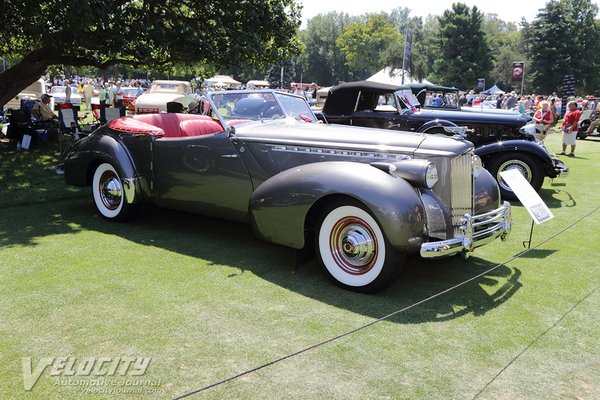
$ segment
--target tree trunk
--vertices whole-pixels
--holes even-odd
[[[45,71],[49,64],[46,60],[49,55],[47,51],[43,49],[39,49],[30,53],[26,56],[18,63],[4,72],[0,74],[0,105],[4,106],[11,98],[15,97],[24,89],[29,85],[39,79]]]

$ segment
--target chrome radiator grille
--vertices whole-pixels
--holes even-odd
[[[455,229],[461,225],[461,220],[465,214],[473,214],[473,195],[472,154],[464,154],[451,160],[451,166],[450,168],[451,174],[450,178],[451,182],[451,194],[452,224]]]

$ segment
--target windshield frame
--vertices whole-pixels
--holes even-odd
[[[289,109],[281,100],[287,97],[296,99],[304,104],[306,109],[302,114],[304,114],[311,119],[313,123],[318,123],[318,119],[311,108],[306,99],[300,96],[285,92],[276,90],[268,90],[262,89],[258,90],[228,90],[208,92],[205,97],[210,105],[210,110],[219,120],[223,126],[230,126],[227,121],[236,119],[223,116],[216,104],[216,96],[241,95],[248,99],[252,93],[262,97],[266,95],[270,95],[272,99],[268,100],[274,100],[282,111],[285,113],[285,118],[289,117],[293,117],[292,113]],[[259,116],[256,119],[248,118],[250,120],[263,122],[266,118]]]
[[[414,94],[411,89],[404,89],[393,92],[398,102],[405,106],[400,108],[404,109],[408,109],[414,112],[421,108],[421,105],[417,98]]]

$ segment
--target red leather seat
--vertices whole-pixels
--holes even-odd
[[[197,120],[195,119],[182,121],[179,126],[182,133],[186,136],[197,136],[214,134],[223,131],[223,129],[219,123],[211,118],[207,120]]]
[[[223,131],[223,129],[219,122],[208,116],[201,115],[170,113],[162,113],[158,114],[146,114],[120,118],[108,124],[113,129],[134,134],[152,134],[166,138],[174,138],[214,134]],[[156,128],[155,130],[149,129],[148,124]],[[135,129],[135,125],[139,125],[140,129]]]

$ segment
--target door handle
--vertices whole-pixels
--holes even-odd
[[[225,154],[220,156],[223,158],[237,159],[239,157],[238,154]]]

